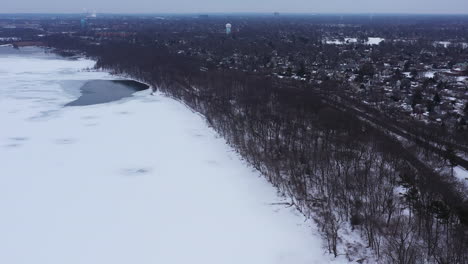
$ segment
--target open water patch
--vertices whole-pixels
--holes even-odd
[[[136,81],[130,80],[91,80],[84,83],[80,90],[82,95],[77,99],[65,105],[66,106],[83,106],[107,103],[120,100],[127,97],[130,97],[136,92],[145,90],[149,88],[149,86],[145,84]]]

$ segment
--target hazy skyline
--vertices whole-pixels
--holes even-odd
[[[4,0],[0,9],[0,13],[80,13],[86,10],[95,10],[101,13],[201,13],[220,12],[224,13],[239,12],[271,12],[275,11],[289,13],[404,13],[427,14],[468,14],[468,0],[410,0],[336,0],[320,1],[310,0],[259,0],[255,1],[241,0],[226,1],[214,0],[134,0],[130,1],[114,0],[79,0],[75,1],[67,0],[22,0],[8,1]]]

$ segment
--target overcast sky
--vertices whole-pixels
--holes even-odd
[[[468,14],[468,0],[233,0],[229,1],[223,0],[74,0],[0,0],[0,13],[81,13],[84,9],[95,10],[102,13],[196,13],[221,12],[225,13],[236,12],[272,12],[276,11],[286,13],[292,12],[309,13],[432,13],[445,13]]]

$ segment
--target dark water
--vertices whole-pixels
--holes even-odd
[[[138,82],[130,80],[93,80],[87,82],[80,88],[81,92],[81,95],[78,99],[67,104],[64,106],[82,106],[106,103],[115,101],[119,100],[123,98],[130,97],[136,92],[148,89],[149,87],[148,85]]]
[[[52,59],[58,59],[62,58],[58,55],[51,52],[53,50],[49,49],[40,47],[29,46],[27,47],[23,47],[16,49],[9,45],[1,45],[0,48],[0,55],[7,56],[27,55],[28,58]]]

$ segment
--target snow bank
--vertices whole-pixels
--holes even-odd
[[[355,38],[344,38],[344,41],[336,40],[338,39],[330,40],[326,40],[325,43],[328,44],[342,45],[344,44],[357,43],[357,39]]]
[[[459,180],[468,184],[468,171],[467,171],[462,167],[458,166],[454,168],[454,176]]]
[[[66,103],[78,97],[78,89],[85,80],[114,78],[107,73],[81,71],[81,69],[93,66],[94,62],[87,60],[74,61],[21,55],[9,56],[2,54],[0,58],[0,118],[2,125],[0,136],[0,209],[0,263],[16,264],[137,263],[271,264],[276,263],[345,263],[343,258],[333,260],[322,247],[322,241],[311,226],[291,209],[271,204],[281,202],[274,189],[257,172],[250,168],[206,125],[204,120],[176,101],[160,95],[150,96],[148,91],[139,92],[136,96],[111,103],[84,107],[61,107]]]
[[[367,43],[369,45],[377,45],[384,41],[385,40],[384,38],[376,37],[369,37]]]
[[[433,45],[438,46],[444,46],[442,47],[447,48],[450,44],[451,46],[451,42],[449,41],[437,41],[433,43],[435,44]]]
[[[359,39],[355,38],[344,38],[344,41],[336,40],[338,39],[329,40],[325,40],[325,43],[328,44],[332,44],[339,45],[357,43]],[[366,42],[363,44],[370,45],[377,45],[381,43],[381,42],[385,40],[384,38],[376,37],[369,37],[367,42]]]
[[[424,73],[425,78],[433,78],[435,77],[435,73],[437,72],[434,71],[429,71]]]

